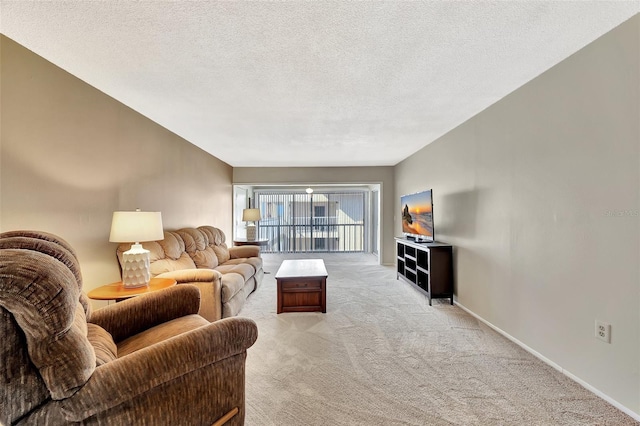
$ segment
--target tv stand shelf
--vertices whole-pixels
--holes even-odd
[[[447,244],[435,242],[425,243],[419,243],[403,238],[396,239],[397,267],[397,279],[402,278],[426,293],[430,306],[434,298],[449,298],[453,305],[453,273],[452,246]]]

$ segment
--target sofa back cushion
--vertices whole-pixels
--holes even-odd
[[[170,272],[178,270],[191,269],[195,269],[196,265],[186,252],[177,259],[170,259],[166,258],[150,263],[150,273],[152,278],[158,275],[166,272]]]
[[[218,259],[213,249],[210,245],[208,236],[206,234],[195,228],[184,228],[175,232],[180,235],[185,245],[185,250],[194,262],[197,268],[208,269],[212,269],[218,266]]]
[[[207,236],[210,245],[214,246],[215,245],[225,245],[226,238],[224,233],[219,229],[212,226],[201,226],[197,229]]]
[[[226,238],[224,233],[219,229],[212,226],[202,226],[197,228],[183,228],[176,231],[164,231],[164,240],[142,243],[143,247],[150,251],[150,270],[152,278],[166,272],[188,269],[213,269],[230,260],[230,252],[225,242]],[[122,264],[122,253],[130,249],[132,243],[123,243],[118,246],[117,255],[121,266]]]
[[[172,231],[165,231],[163,240],[155,242],[159,247],[156,256],[160,259],[166,258],[176,260],[180,258],[185,251],[185,244],[179,233]],[[155,260],[152,256],[151,261]],[[152,245],[153,243],[147,243]]]
[[[150,251],[150,271],[152,278],[162,273],[188,269],[195,269],[196,265],[191,258],[185,251],[185,244],[182,238],[177,232],[171,231],[165,231],[163,240],[158,241],[146,242],[142,244],[144,248]],[[131,249],[131,243],[121,243],[117,249],[117,255],[120,265],[122,265],[122,253]]]
[[[214,245],[213,249],[217,257],[219,264],[223,264],[229,260],[230,259],[230,255],[228,250],[227,247],[215,246]]]
[[[218,264],[222,264],[226,262],[230,259],[230,256],[228,248],[225,242],[226,238],[224,233],[219,229],[212,226],[202,226],[197,229],[207,236],[209,246],[213,249],[218,260]]]

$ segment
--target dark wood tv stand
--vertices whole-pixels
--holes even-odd
[[[452,245],[436,242],[418,243],[409,239],[396,237],[397,267],[397,279],[402,278],[426,293],[430,306],[434,298],[449,298],[453,305],[453,272]]]

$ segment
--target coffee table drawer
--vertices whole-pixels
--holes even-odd
[[[306,290],[311,291],[321,291],[321,283],[320,279],[315,281],[286,281],[282,282],[282,290],[285,291],[289,290],[302,291]]]

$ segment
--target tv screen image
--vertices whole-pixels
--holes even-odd
[[[402,220],[402,228],[403,234],[414,238],[419,241],[428,241],[433,242],[435,234],[434,229],[433,214],[432,189],[420,192],[401,196]]]

